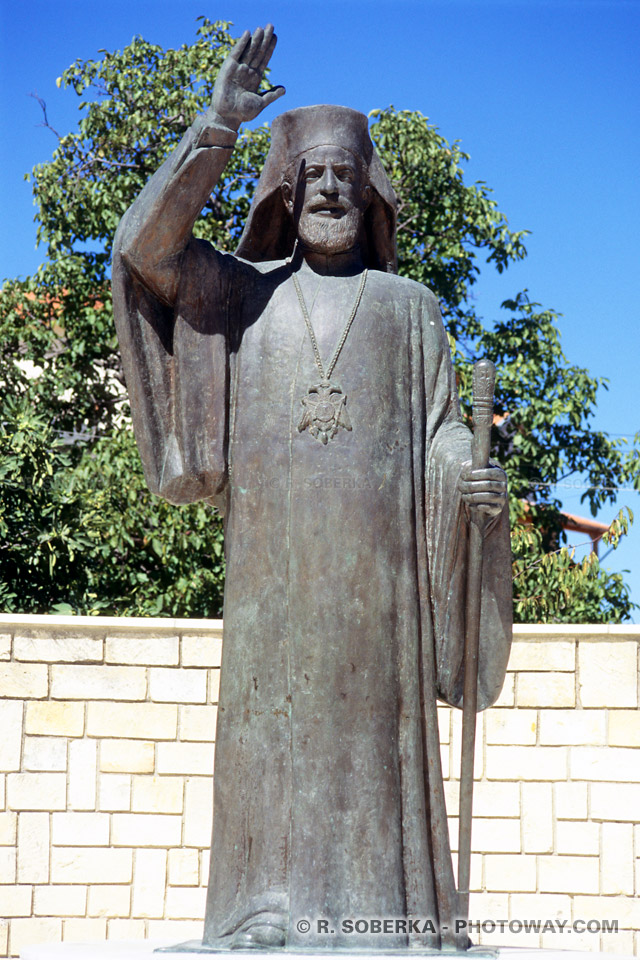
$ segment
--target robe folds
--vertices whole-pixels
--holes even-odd
[[[421,284],[390,274],[370,270],[360,306],[333,373],[346,395],[351,431],[341,427],[325,446],[300,426],[303,398],[319,378],[288,261],[251,264],[191,238],[182,253],[179,290],[171,307],[149,289],[119,240],[114,251],[114,306],[137,438],[150,488],[176,504],[208,497],[225,515],[226,573],[223,652],[214,776],[214,822],[204,944],[223,947],[256,917],[285,924],[287,948],[357,950],[452,945],[457,902],[447,828],[436,710],[436,699],[461,706],[468,524],[457,487],[462,464],[470,459],[470,433],[461,420],[448,344],[435,296]],[[507,510],[493,522],[485,538],[479,661],[479,710],[496,701],[503,683],[511,637],[511,563]],[[434,931],[353,936],[341,924],[348,918],[419,918],[432,920]],[[332,935],[318,934],[317,919],[328,919]],[[310,933],[301,933],[300,920],[311,922]],[[351,300],[339,312],[347,317]]]

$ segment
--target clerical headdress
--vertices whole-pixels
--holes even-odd
[[[348,150],[364,164],[372,194],[372,199],[365,213],[365,227],[367,243],[366,255],[369,267],[387,272],[396,272],[396,198],[390,182],[369,136],[367,116],[357,111],[336,105],[318,105],[293,109],[275,118],[272,125],[271,144],[236,254],[253,262],[282,259],[292,255],[296,237],[295,226],[285,207],[281,192],[283,176],[288,167],[301,155],[318,146],[335,145]]]

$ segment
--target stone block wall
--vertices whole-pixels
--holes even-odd
[[[201,936],[212,813],[211,788],[222,635],[222,622],[0,616],[0,956],[17,956],[23,945],[43,941],[149,937],[180,940]],[[479,942],[640,953],[640,749],[639,670],[640,627],[517,627],[505,688],[497,705],[479,717],[476,755],[471,920],[485,923],[485,932],[471,934]],[[439,710],[444,771],[453,849],[457,849],[457,808],[461,713],[442,706]],[[518,929],[518,924],[552,921],[545,932]],[[603,931],[604,923],[617,923],[619,932]],[[581,929],[592,920],[592,932]]]

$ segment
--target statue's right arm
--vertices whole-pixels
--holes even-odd
[[[244,34],[220,68],[210,109],[194,123],[124,216],[114,242],[112,283],[114,315],[137,442],[150,490],[176,504],[223,497],[226,484],[228,385],[227,287],[231,276],[228,270],[214,268],[226,259],[203,241],[192,240],[192,227],[229,158],[241,122],[255,118],[264,107],[285,92],[280,88],[258,94],[262,75],[276,42],[272,26]]]
[[[116,236],[115,251],[148,290],[170,306],[175,302],[179,284],[182,255],[191,237],[193,225],[224,170],[237,137],[237,131],[225,125],[222,119],[206,114],[197,119],[184,136],[179,145],[148,182],[121,222]]]
[[[272,24],[263,29],[259,27],[252,35],[246,31],[225,60],[217,77],[210,107],[185,134],[180,144],[150,180],[123,219],[116,240],[118,254],[146,287],[167,304],[173,304],[178,290],[182,255],[191,237],[192,227],[224,169],[236,140],[239,124],[255,118],[268,105],[284,93],[284,87],[276,87],[258,94],[258,89],[276,43]]]

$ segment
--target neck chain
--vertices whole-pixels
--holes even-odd
[[[301,399],[304,412],[297,429],[301,432],[308,427],[313,437],[325,444],[335,436],[339,427],[351,431],[352,427],[346,408],[347,398],[338,384],[330,381],[332,374],[355,317],[363,295],[368,271],[364,269],[353,307],[326,371],[324,367],[315,335],[296,273],[292,272],[292,277],[313,350],[315,363],[321,379],[319,383],[309,388],[308,395]]]

